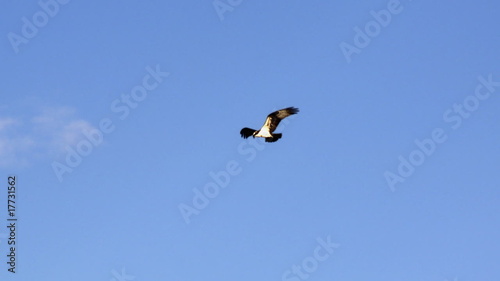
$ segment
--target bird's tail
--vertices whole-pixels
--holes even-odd
[[[273,137],[271,138],[265,138],[265,141],[268,142],[275,142],[282,137],[282,133],[278,133],[276,134],[272,134]]]

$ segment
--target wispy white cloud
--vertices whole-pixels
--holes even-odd
[[[22,126],[22,122],[20,120],[13,118],[10,117],[6,118],[0,118],[0,166],[17,165],[25,165],[24,161],[19,157],[19,153],[23,153],[30,148],[34,146],[33,140],[28,136],[22,136],[17,133],[18,129]]]
[[[84,120],[80,119],[78,120],[70,121],[69,123],[64,125],[55,137],[53,143],[56,147],[63,148],[69,145],[74,145],[83,138],[82,131],[89,131],[95,128],[88,122]]]
[[[13,118],[0,118],[0,131],[1,131],[8,128],[10,126],[15,125],[19,123],[18,120],[17,120]]]
[[[37,113],[28,118],[12,117],[0,117],[0,167],[24,166],[29,165],[36,159],[43,158],[54,157],[63,152],[65,147],[74,145],[84,137],[83,131],[95,129],[88,121],[77,117],[76,109],[66,106],[59,106],[55,107],[45,107]]]
[[[86,130],[91,130],[95,128],[87,121],[80,118],[76,118],[76,109],[69,107],[47,107],[42,110],[41,114],[34,116],[31,120],[35,132],[39,135],[40,139],[46,141],[46,149],[50,149],[52,153],[59,153],[67,146],[72,146],[74,145],[83,138],[82,132]]]

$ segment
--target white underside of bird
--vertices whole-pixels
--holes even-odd
[[[265,138],[272,137],[274,136],[272,135],[267,127],[264,127],[259,130],[258,134],[255,135],[255,137],[261,137]]]

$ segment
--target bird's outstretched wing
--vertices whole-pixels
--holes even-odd
[[[246,127],[244,128],[240,131],[241,137],[246,139],[247,138],[251,136],[253,136],[253,134],[256,130],[249,128]]]
[[[299,109],[294,107],[289,107],[274,112],[268,115],[264,124],[263,128],[268,127],[270,133],[274,132],[279,124],[281,120],[291,115],[299,113]]]

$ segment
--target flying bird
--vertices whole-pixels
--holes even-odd
[[[256,130],[249,128],[245,127],[240,131],[241,137],[246,139],[251,136],[254,138],[257,137],[261,137],[265,138],[265,142],[275,142],[282,137],[282,134],[280,133],[273,134],[279,124],[281,120],[291,115],[299,113],[299,109],[294,107],[288,107],[274,112],[268,115],[266,119],[264,124],[260,130]]]

